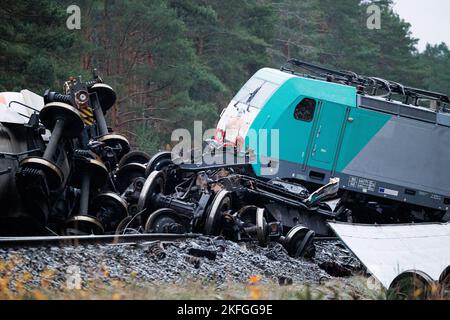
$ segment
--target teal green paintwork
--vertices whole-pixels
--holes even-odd
[[[347,122],[344,136],[342,142],[342,146],[337,163],[336,168],[337,172],[342,172],[347,166],[362,150],[369,142],[386,124],[392,117],[390,115],[365,109],[356,108],[351,110],[349,117],[352,121]]]
[[[357,93],[354,87],[299,77],[287,79],[266,103],[250,127],[257,132],[262,129],[279,129],[279,156],[280,160],[306,165],[330,171],[336,166],[336,171],[342,171],[346,166],[387,122],[391,117],[383,114],[356,108]],[[293,117],[295,108],[303,98],[312,98],[318,101],[313,121],[307,122],[297,120]],[[260,150],[255,147],[262,135],[258,135],[258,139],[246,137],[246,146],[251,150],[258,150],[258,160],[262,157],[273,157],[273,150]],[[338,158],[336,155],[339,144],[339,136],[343,135],[341,150]],[[259,160],[254,166],[255,173],[260,175],[260,165]],[[349,117],[353,118],[353,122],[349,122],[346,116],[347,108],[349,112]],[[267,145],[271,146],[271,139],[269,134]]]
[[[308,164],[309,166],[331,170],[335,159],[339,141],[340,134],[345,123],[345,118],[347,107],[344,105],[334,103],[326,101],[322,101],[322,105],[317,112],[317,128],[313,137],[311,155]]]

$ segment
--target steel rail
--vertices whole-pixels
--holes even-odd
[[[64,246],[68,247],[89,244],[106,244],[135,243],[153,241],[157,240],[160,241],[171,241],[191,239],[200,237],[200,234],[124,234],[122,235],[104,235],[70,236],[41,236],[19,237],[0,237],[0,247],[6,248],[17,247],[25,247],[58,246]]]

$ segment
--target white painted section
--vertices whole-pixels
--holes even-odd
[[[222,130],[225,134],[224,142],[234,144],[238,138],[246,139],[245,138],[251,125],[263,107],[281,85],[289,79],[297,76],[274,69],[269,68],[265,68],[260,70],[242,87],[223,112],[217,126],[217,130]]]
[[[325,201],[325,203],[329,205],[333,212],[334,211],[335,211],[338,204],[340,200],[341,199],[332,199],[334,200]]]
[[[33,108],[40,111],[44,106],[44,102],[43,97],[36,94],[28,90],[23,90],[19,92],[4,92],[0,93],[0,122],[8,123],[23,124],[27,123],[29,121],[28,117],[30,117],[35,111],[20,104],[24,104]]]
[[[373,275],[387,288],[400,273],[410,270],[418,270],[424,272],[437,281],[442,273],[450,263],[450,223],[445,224],[387,225],[357,225],[329,222],[330,226],[346,245],[359,259]]]

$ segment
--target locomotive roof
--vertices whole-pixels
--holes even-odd
[[[444,94],[418,89],[403,86],[400,84],[377,78],[362,77],[350,72],[335,71],[299,61],[298,64],[302,66],[306,64],[307,68],[316,68],[321,71],[330,71],[326,74],[321,73],[321,76],[299,73],[287,68],[281,68],[281,70],[266,68],[260,70],[255,77],[281,85],[283,83],[293,78],[301,78],[308,81],[321,83],[322,87],[317,88],[311,97],[319,99],[328,99],[331,101],[352,106],[364,108],[421,121],[438,124],[450,127],[450,99]],[[339,96],[327,94],[327,87],[341,88],[345,87],[353,90],[351,92],[347,92],[347,96]],[[370,89],[376,94],[370,94],[367,87],[363,88],[365,79],[370,82],[372,80],[380,85]],[[418,104],[422,100],[430,101],[434,105],[434,109],[424,107]],[[381,95],[377,95],[377,93],[383,89],[388,93]],[[393,99],[400,97],[405,97],[401,101]],[[350,96],[357,97],[354,102],[348,99],[354,99]],[[344,76],[348,77],[346,81],[342,80]],[[334,74],[339,78],[333,77],[329,76]],[[345,90],[340,92],[345,95]]]
[[[371,77],[359,75],[352,71],[339,71],[317,65],[296,59],[292,59],[287,62],[295,67],[307,70],[310,74],[300,74],[290,69],[283,66],[280,70],[287,72],[324,81],[343,84],[355,87],[357,87],[359,93],[386,98],[388,100],[392,100],[395,95],[405,98],[402,100],[406,105],[410,104],[409,101],[413,101],[413,105],[418,106],[419,100],[424,100],[435,101],[444,104],[449,104],[450,100],[449,96],[445,94],[406,86],[400,83],[376,77]],[[380,95],[380,91],[385,93]]]
[[[269,82],[279,87],[289,83],[291,81],[301,81],[302,90],[302,94],[311,98],[328,101],[353,107],[356,107],[356,88],[347,85],[336,83],[328,82],[294,73],[284,72],[280,70],[271,68],[263,68],[256,73],[251,79],[258,79],[264,82]]]

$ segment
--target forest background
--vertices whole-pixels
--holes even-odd
[[[82,75],[85,79],[90,78],[92,68],[97,68],[103,79],[117,91],[118,102],[107,117],[111,128],[127,136],[134,147],[153,153],[169,144],[171,131],[177,128],[192,128],[194,120],[202,120],[205,129],[215,126],[221,111],[248,78],[261,67],[279,67],[289,58],[297,58],[366,75],[381,77],[408,85],[450,94],[450,50],[446,44],[428,45],[423,53],[416,50],[417,39],[412,36],[411,27],[394,12],[392,0],[367,1],[355,0],[225,0],[79,0],[75,1],[55,0],[3,0],[0,12],[0,91],[17,91],[26,88],[42,95],[46,87],[61,91],[63,82],[70,76]],[[66,10],[70,4],[79,5],[81,13],[81,29],[69,30],[65,24],[69,16]],[[381,29],[369,29],[367,7],[375,3],[381,10]]]

